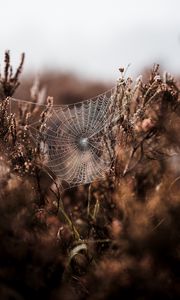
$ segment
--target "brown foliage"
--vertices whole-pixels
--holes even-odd
[[[78,299],[159,299],[180,299],[179,277],[180,247],[179,241],[180,219],[180,170],[179,165],[180,127],[180,104],[178,83],[168,74],[161,75],[158,66],[154,66],[146,83],[140,76],[134,84],[130,78],[125,79],[121,69],[121,77],[117,83],[112,109],[116,121],[108,127],[114,159],[111,172],[104,181],[94,182],[88,186],[77,187],[61,194],[53,177],[42,168],[43,158],[38,147],[31,140],[28,127],[29,117],[39,118],[41,126],[43,122],[43,117],[46,111],[42,113],[35,107],[21,106],[17,108],[16,114],[9,113],[9,101],[7,97],[13,94],[18,85],[23,62],[23,58],[14,76],[10,64],[10,59],[8,51],[5,55],[5,69],[0,81],[0,132],[1,152],[0,167],[1,171],[0,182],[1,186],[0,203],[0,233],[1,237],[0,258],[0,299]],[[58,93],[60,98],[64,96],[63,101],[73,102],[77,95],[84,95],[81,99],[90,96],[86,84],[79,91],[71,76],[65,90]],[[42,103],[42,93],[38,82],[30,92],[33,100]],[[94,91],[101,91],[102,86],[95,85]],[[52,105],[50,98],[47,105]]]

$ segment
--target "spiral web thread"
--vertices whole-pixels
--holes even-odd
[[[47,115],[44,123],[43,130],[39,131],[31,123],[32,133],[36,142],[41,141],[41,148],[45,158],[44,163],[49,169],[61,182],[64,181],[68,184],[68,187],[89,183],[97,179],[101,179],[109,172],[112,162],[109,137],[108,132],[108,128],[111,117],[111,107],[113,99],[113,93],[114,89],[111,90],[92,99],[69,105],[53,105]]]

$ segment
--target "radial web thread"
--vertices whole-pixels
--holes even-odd
[[[101,179],[107,174],[112,164],[111,153],[109,146],[108,128],[111,117],[111,113],[110,112],[113,99],[113,89],[92,99],[69,105],[54,105],[47,114],[42,131],[40,132],[32,130],[34,139],[41,144],[41,149],[44,154],[44,163],[60,181],[65,181],[70,187],[82,184],[90,183],[96,179]],[[35,130],[35,125],[31,124],[31,128]]]

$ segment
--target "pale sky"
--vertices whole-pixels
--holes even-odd
[[[53,0],[49,1],[43,0],[32,0],[28,1],[22,0],[0,0],[0,45],[1,63],[3,56],[3,51],[10,48],[14,64],[18,62],[19,55],[22,51],[26,52],[26,61],[24,70],[34,73],[41,72],[45,69],[54,69],[66,71],[72,71],[86,78],[111,80],[118,78],[118,67],[125,66],[130,63],[129,75],[139,74],[143,68],[150,66],[156,62],[162,64],[162,67],[173,73],[180,73],[180,0],[122,0]]]

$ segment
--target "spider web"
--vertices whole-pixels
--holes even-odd
[[[101,179],[109,172],[112,162],[112,158],[109,139],[108,128],[111,117],[110,109],[113,101],[113,89],[92,99],[69,105],[56,105],[52,106],[45,118],[43,130],[37,131],[36,127],[32,124],[31,125],[33,137],[41,146],[41,150],[44,155],[44,163],[49,169],[60,181],[60,182],[65,181],[69,187],[89,183],[97,179]]]

